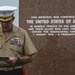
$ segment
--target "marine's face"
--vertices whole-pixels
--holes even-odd
[[[4,32],[8,32],[12,31],[13,27],[12,21],[13,23],[12,19],[11,21],[4,22],[0,22],[2,27],[2,31]]]

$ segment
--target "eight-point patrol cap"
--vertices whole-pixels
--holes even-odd
[[[14,11],[17,10],[17,7],[11,6],[0,6],[0,21],[5,21],[3,22],[11,20],[13,17]]]

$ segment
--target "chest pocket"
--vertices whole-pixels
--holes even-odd
[[[10,44],[10,50],[14,51],[16,53],[23,54],[23,51],[22,46],[14,45]]]
[[[15,36],[11,38],[10,43],[10,50],[11,50],[16,53],[23,54],[23,42],[21,37],[19,36]]]

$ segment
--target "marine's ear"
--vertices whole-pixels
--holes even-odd
[[[12,17],[14,18],[10,21],[13,22],[15,18],[16,17]]]

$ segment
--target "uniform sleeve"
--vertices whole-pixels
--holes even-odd
[[[24,49],[25,55],[31,55],[37,52],[37,50],[34,45],[31,39],[26,31],[25,32],[25,36]]]

